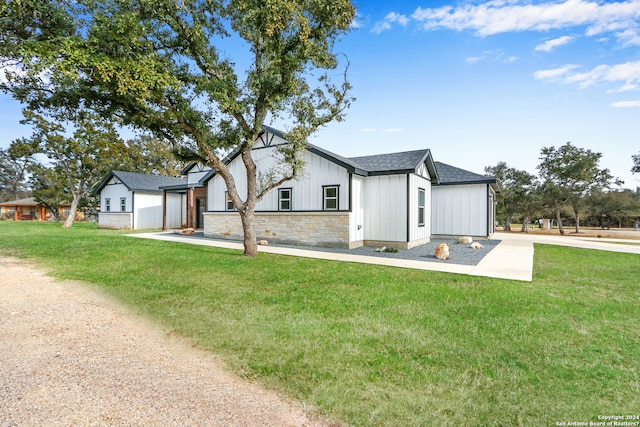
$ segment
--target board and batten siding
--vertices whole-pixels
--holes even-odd
[[[427,243],[430,239],[431,235],[431,183],[428,178],[428,172],[422,171],[423,176],[413,174],[409,175],[409,242],[415,242],[414,245],[410,244],[409,247],[419,244]],[[425,190],[424,225],[419,225],[419,189]]]
[[[384,175],[365,178],[363,203],[364,215],[364,240],[372,242],[407,242],[407,175]]]
[[[203,178],[211,169],[212,168],[207,167],[200,171],[190,171],[187,176],[187,181],[188,185],[196,185],[200,182],[198,181]]]
[[[110,199],[110,212],[121,212],[120,207],[120,202],[121,198],[126,198],[126,203],[125,212],[132,212],[132,194],[123,183],[118,183],[114,176],[102,190],[100,194],[100,202],[101,210],[106,213],[106,199]]]
[[[118,182],[114,176],[102,190],[100,194],[100,204],[101,210],[98,216],[98,224],[100,228],[129,229],[133,229],[131,208],[132,198],[132,194],[124,184]],[[121,198],[125,198],[126,202],[125,208],[125,212],[120,211],[120,202]],[[110,199],[110,211],[106,212],[106,199]]]
[[[134,213],[133,217],[134,225],[134,229],[161,229],[163,225],[162,193],[134,192]]]
[[[183,223],[186,223],[186,209],[182,209],[185,204],[183,204],[184,196],[180,194],[170,193],[166,193],[166,228],[172,229],[181,228]]]
[[[488,230],[488,190],[486,184],[469,184],[465,185],[451,185],[433,186],[432,191],[432,234],[439,236],[465,236],[486,237],[490,234]]]
[[[365,223],[364,212],[364,190],[363,192],[365,178],[361,176],[353,175],[351,179],[352,209],[349,215],[349,243],[355,246],[361,246],[364,242],[364,227]]]
[[[280,210],[278,204],[279,188],[291,188],[291,195],[292,211],[296,212],[309,211],[323,211],[323,186],[334,185],[339,186],[339,211],[349,210],[349,183],[349,174],[346,169],[330,161],[306,150],[305,155],[305,171],[300,179],[288,181],[266,194],[256,207],[256,212],[272,212]],[[216,175],[209,181],[207,191],[207,199],[208,211],[218,212],[226,210],[226,186],[221,176]],[[252,150],[252,155],[259,171],[263,173],[283,167],[280,161],[275,147],[267,147]],[[246,194],[247,183],[245,167],[239,156],[229,166],[230,171],[233,175],[240,195]]]

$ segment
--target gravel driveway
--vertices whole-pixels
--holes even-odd
[[[300,405],[289,402],[272,392],[232,375],[221,362],[208,353],[197,350],[177,338],[168,336],[148,322],[130,313],[113,301],[86,284],[68,281],[58,282],[22,260],[0,257],[0,426],[325,426],[329,423],[310,417]]]

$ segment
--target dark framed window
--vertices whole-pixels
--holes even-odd
[[[110,198],[106,198],[105,201],[105,212],[110,212],[111,208],[111,203]]]
[[[292,188],[282,188],[278,190],[279,205],[279,211],[292,211]]]
[[[338,210],[339,208],[338,198],[339,194],[339,186],[335,185],[329,186],[323,186],[323,210]]]
[[[235,206],[231,197],[228,192],[227,190],[225,193],[225,210],[230,211],[231,211],[235,210]]]
[[[418,225],[420,226],[424,226],[425,224],[425,202],[426,196],[425,189],[421,188],[418,188]]]
[[[120,198],[120,211],[122,212],[126,212],[126,198]]]

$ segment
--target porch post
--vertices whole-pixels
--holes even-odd
[[[187,227],[190,228],[196,228],[194,224],[194,191],[193,187],[188,189],[187,204]]]
[[[165,231],[166,231],[167,227],[166,225],[167,199],[167,192],[165,189],[163,192],[163,219],[162,230]]]

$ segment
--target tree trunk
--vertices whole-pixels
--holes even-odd
[[[579,226],[580,218],[579,213],[576,212],[575,214],[576,222],[575,230],[576,234],[579,233]]]
[[[529,226],[528,228],[529,222],[529,218],[530,217],[526,216],[525,217],[523,220],[521,231],[521,232],[525,232],[528,233],[529,231]]]
[[[561,235],[565,235],[565,231],[564,231],[561,219],[561,213],[559,207],[556,212],[556,217],[559,229]]]
[[[244,242],[244,255],[254,257],[252,256],[257,256],[257,239],[254,226],[254,220],[255,214],[254,209],[246,209],[243,211],[239,211],[242,223],[243,228]]]
[[[507,216],[505,219],[505,231],[511,232],[511,224],[512,218],[511,216]]]
[[[69,214],[63,225],[63,228],[70,228],[72,225],[74,221],[76,215],[77,209],[79,203],[79,199],[80,198],[75,195],[74,194]]]

